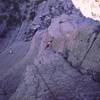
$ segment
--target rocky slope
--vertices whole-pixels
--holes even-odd
[[[80,9],[84,16],[92,18],[92,19],[100,21],[100,13],[97,11],[100,11],[100,0],[90,0],[92,1],[88,0],[72,0],[75,6],[79,9]],[[87,8],[87,12],[86,10]]]
[[[4,0],[0,1],[0,5],[2,5],[0,9],[0,16],[1,20],[0,25],[0,100],[99,100],[100,98],[100,49],[100,22],[94,20],[86,17],[82,15],[82,14],[79,10],[75,8],[71,0],[28,0],[24,1],[20,0],[11,0],[7,1]],[[7,18],[3,17],[6,16]]]

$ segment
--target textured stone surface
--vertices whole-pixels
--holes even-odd
[[[74,69],[58,54],[54,53],[50,50],[41,50],[43,51],[39,51],[39,53],[33,65],[28,65],[26,68],[25,75],[24,73],[24,78],[22,82],[19,86],[15,93],[14,94],[9,100],[31,100],[35,99],[40,100],[71,100],[85,100],[83,99],[89,100],[93,100],[95,97],[95,99],[100,98],[99,85],[100,84],[95,83],[90,77],[85,75],[83,76]],[[94,92],[95,90],[95,94]]]
[[[20,18],[22,18],[26,9],[29,14],[25,13],[26,19],[21,21],[17,26],[13,23],[12,27],[11,27],[9,32],[6,32],[6,35],[1,35],[0,38],[0,100],[100,100],[100,62],[99,44],[100,40],[100,22],[84,17],[79,10],[76,9],[70,0],[36,0],[32,3],[33,0],[26,1],[20,0],[22,1],[15,0],[12,4],[13,7],[16,1],[19,6],[21,15]],[[0,32],[6,28],[9,28],[6,24],[8,20],[4,19],[0,27]],[[9,14],[13,14],[10,9],[12,9],[9,2],[7,8],[5,12],[9,15]],[[1,8],[5,8],[7,1],[0,1],[4,5],[0,6]],[[0,16],[6,14],[0,9]],[[19,13],[14,10],[14,15]],[[26,6],[29,6],[28,10]],[[12,1],[13,0],[7,0]],[[35,16],[34,14],[35,11]]]

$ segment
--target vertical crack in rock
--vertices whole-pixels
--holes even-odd
[[[99,33],[93,33],[93,35],[90,41],[91,41],[89,46],[86,52],[83,57],[82,61],[80,62],[79,66],[81,66],[89,52],[97,38]]]
[[[46,81],[39,70],[38,66],[34,65],[37,70],[38,73],[41,78],[50,92],[54,100],[58,100],[55,96],[51,89],[48,85]]]

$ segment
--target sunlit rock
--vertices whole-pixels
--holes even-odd
[[[76,8],[80,9],[80,10],[84,16],[91,18],[95,20],[96,20],[100,21],[100,0],[72,0],[72,1],[74,4]]]

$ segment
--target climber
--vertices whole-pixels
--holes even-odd
[[[45,49],[50,48],[48,47],[52,47],[52,40],[50,41],[48,41],[46,46]]]

